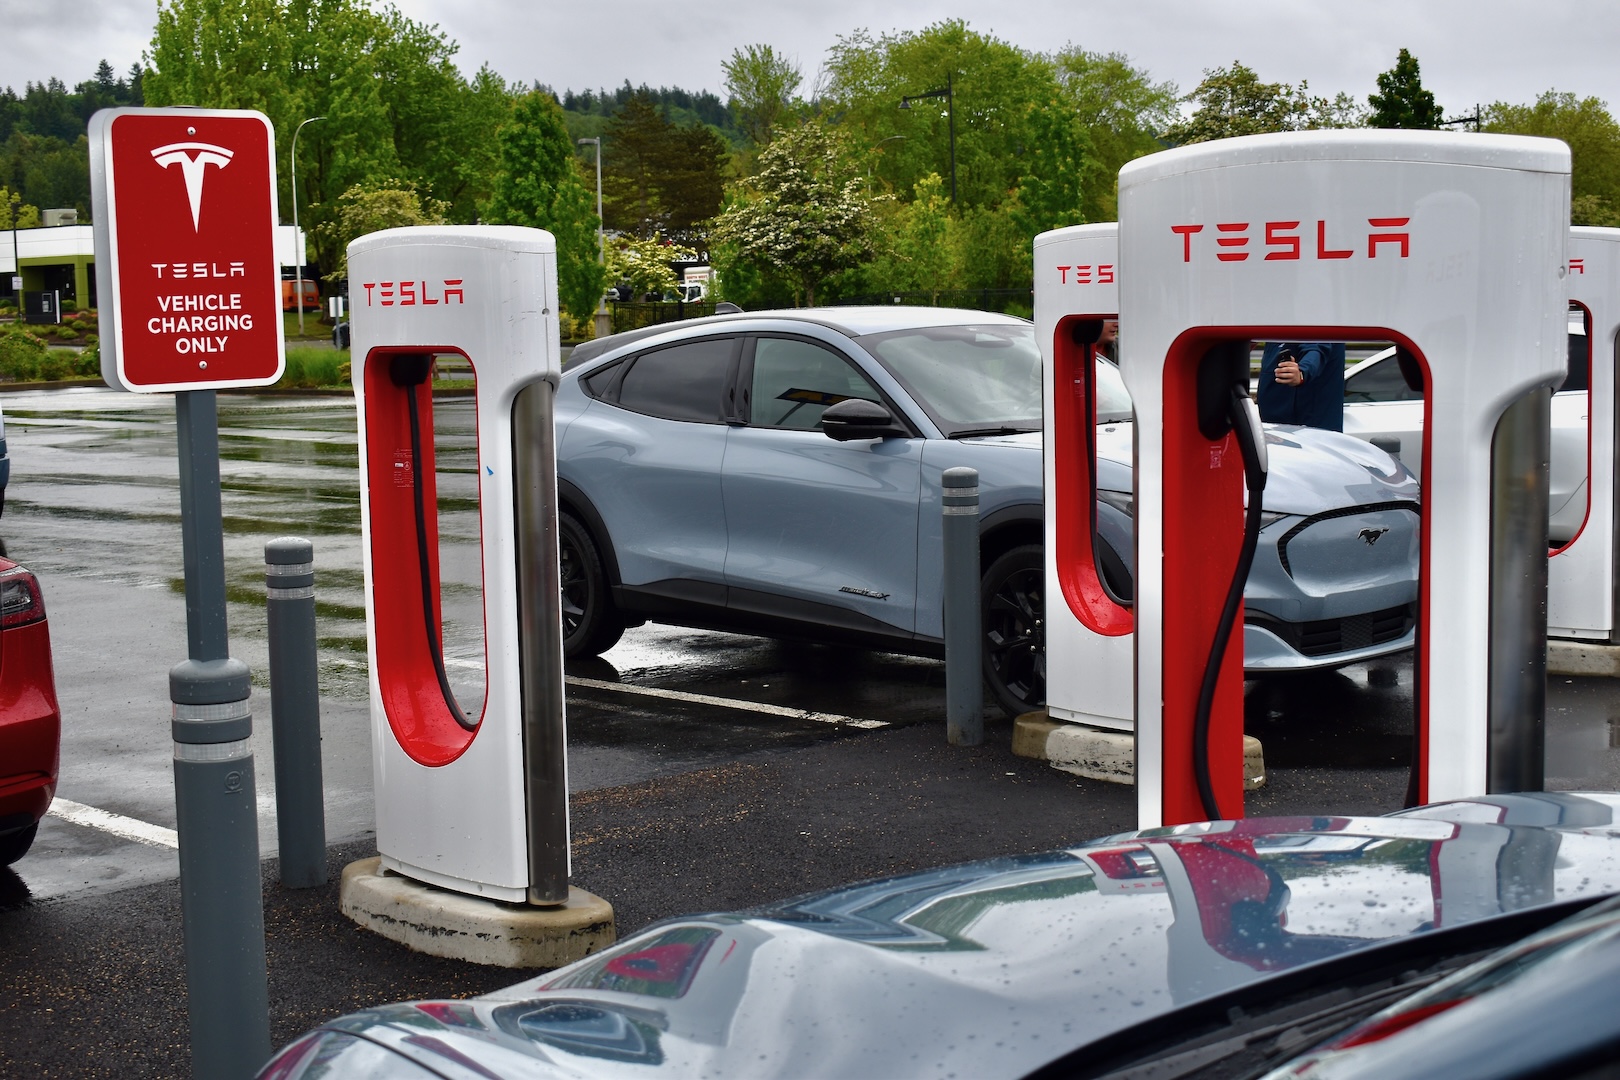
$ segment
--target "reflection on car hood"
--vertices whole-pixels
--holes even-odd
[[[1269,473],[1263,501],[1266,510],[1306,516],[1344,507],[1419,500],[1419,481],[1393,456],[1368,442],[1337,432],[1291,425],[1265,424]],[[1098,455],[1128,466],[1132,464],[1132,424],[1121,422],[1098,427]]]
[[[760,910],[665,922],[578,964],[476,1000],[398,1005],[356,1014],[327,1027],[359,1033],[437,1068],[471,1060],[485,1070],[464,1075],[516,1077],[1020,1076],[1064,1053],[1177,1007],[1283,971],[1388,941],[1541,905],[1620,892],[1620,796],[1556,794],[1484,797],[1387,818],[1260,818],[1127,834],[1066,851],[988,861],[861,884]]]

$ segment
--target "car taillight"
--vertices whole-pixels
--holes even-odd
[[[37,580],[32,573],[20,567],[0,572],[0,631],[44,620],[46,616],[42,594]]]

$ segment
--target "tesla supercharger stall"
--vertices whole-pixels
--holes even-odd
[[[348,246],[353,366],[361,448],[362,524],[378,850],[385,868],[427,884],[504,902],[560,906],[568,900],[568,829],[552,404],[560,369],[554,239],[544,231],[513,227],[398,228],[364,236]],[[473,369],[486,690],[482,708],[469,711],[457,700],[446,673],[442,623],[431,371],[437,358],[463,358]]]
[[[1577,227],[1570,229],[1568,291],[1572,319],[1578,311],[1584,322],[1588,364],[1585,520],[1571,541],[1552,550],[1549,560],[1548,637],[1605,645],[1620,645],[1620,622],[1617,618],[1616,524],[1616,350],[1620,329],[1620,229]]]
[[[1047,592],[1045,637],[1047,710],[1052,719],[1123,731],[1133,728],[1133,619],[1131,609],[1110,591],[1098,570],[1096,516],[1097,387],[1093,374],[1103,324],[1118,316],[1118,225],[1104,223],[1070,227],[1038,235],[1034,241],[1036,334],[1043,353],[1045,440],[1045,549]],[[1100,434],[1129,439],[1129,424],[1116,431]]]
[[[1176,149],[1131,162],[1119,174],[1121,367],[1136,412],[1136,712],[1138,820],[1143,828],[1242,814],[1242,703],[1241,591],[1259,522],[1266,444],[1249,394],[1251,341],[1393,340],[1410,377],[1425,387],[1419,618],[1415,658],[1414,802],[1540,786],[1544,703],[1548,397],[1565,369],[1570,150],[1560,142],[1522,137],[1401,132],[1326,131],[1245,137]]]

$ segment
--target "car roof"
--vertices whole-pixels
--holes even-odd
[[[594,339],[575,347],[568,358],[567,366],[571,367],[638,341],[670,332],[709,327],[720,328],[730,324],[767,321],[778,322],[796,322],[828,328],[852,337],[931,326],[1000,324],[1007,325],[1028,325],[1028,321],[1014,316],[969,309],[875,305],[863,306],[787,309],[732,313],[654,325]]]

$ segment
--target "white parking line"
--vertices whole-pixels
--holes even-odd
[[[885,721],[859,719],[843,715],[822,713],[788,707],[666,689],[568,676],[564,679],[567,685],[634,695],[660,698],[677,701],[850,727],[866,730],[884,728],[891,725]],[[445,657],[445,666],[480,671],[484,670],[483,662]]]
[[[876,729],[891,726],[885,721],[860,719],[836,714],[829,714],[728,698],[628,684],[603,681],[570,676],[565,679],[568,685],[712,706],[862,729]]]
[[[177,849],[179,845],[177,831],[135,819],[56,797],[48,813],[70,823],[100,830],[132,841],[157,847]]]

